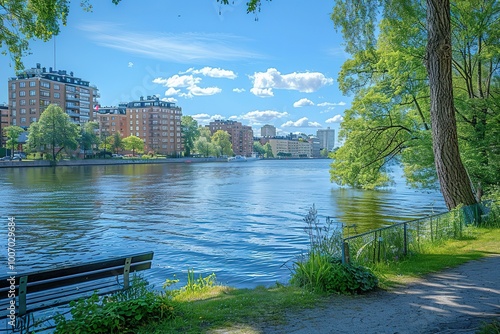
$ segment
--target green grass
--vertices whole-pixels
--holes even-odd
[[[460,240],[449,240],[448,241],[425,246],[425,253],[415,254],[410,256],[406,259],[398,262],[380,263],[372,266],[372,269],[380,281],[381,288],[389,288],[410,282],[427,274],[449,268],[455,267],[469,261],[478,259],[489,254],[498,254],[500,251],[500,229],[473,228],[468,231],[467,237]]]
[[[258,287],[254,289],[235,289],[219,286],[200,293],[191,292],[174,297],[174,307],[177,311],[177,317],[173,320],[169,320],[156,324],[151,324],[144,328],[139,333],[207,333],[212,329],[223,328],[239,329],[241,333],[260,333],[258,324],[278,324],[283,323],[286,311],[315,306],[322,297],[299,288],[280,286],[270,288]]]
[[[186,291],[174,297],[175,318],[158,323],[150,323],[139,332],[143,334],[148,333],[228,333],[252,334],[261,333],[260,328],[265,325],[279,325],[285,321],[287,312],[292,312],[300,309],[318,306],[326,300],[325,295],[316,294],[294,287],[278,285],[271,288],[260,287],[253,289],[235,289],[221,286],[217,286],[201,291]],[[373,269],[381,281],[381,288],[389,288],[410,282],[427,274],[462,264],[469,261],[500,252],[500,229],[490,229],[476,228],[471,230],[466,239],[458,240],[450,240],[437,245],[426,247],[426,253],[414,255],[401,262],[375,265]],[[494,331],[485,333],[499,333]]]

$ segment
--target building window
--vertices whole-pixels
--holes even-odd
[[[34,81],[30,81],[29,84],[30,87],[35,87],[36,86],[36,82]]]
[[[53,87],[54,90],[59,90],[60,89],[60,85],[58,84],[54,84]]]
[[[36,99],[30,99],[29,102],[30,105],[36,105]]]
[[[59,99],[60,97],[60,93],[56,92],[54,94],[54,98],[55,98]]]
[[[20,103],[20,105],[26,105],[26,101],[27,100],[23,99],[19,101]]]
[[[45,81],[42,81],[41,84],[42,87],[46,88],[50,88],[50,83]]]
[[[26,87],[26,82],[20,82],[19,85],[20,88],[22,88]]]
[[[36,91],[34,90],[30,90],[30,94],[29,92],[30,96],[35,96],[36,95]]]
[[[11,98],[14,99],[16,98],[16,93],[14,92],[11,93]]]
[[[20,120],[21,123],[26,123],[26,118],[24,117],[23,116]]]
[[[37,118],[35,117],[31,117],[30,120],[30,122],[36,122],[37,120]]]
[[[15,83],[12,83],[11,86],[11,90],[15,90],[16,88],[16,87]]]
[[[26,96],[26,91],[20,91],[19,94],[20,97]]]
[[[21,108],[20,110],[20,114],[26,114],[26,109],[25,108]]]

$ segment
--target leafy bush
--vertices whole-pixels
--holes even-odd
[[[114,333],[134,333],[135,329],[143,325],[145,321],[149,322],[164,319],[174,318],[174,311],[171,300],[152,291],[147,290],[143,284],[137,287],[109,296],[99,296],[96,292],[89,298],[71,302],[71,319],[66,319],[66,316],[60,314],[55,317],[56,325],[55,333],[83,333],[87,334]]]
[[[355,264],[342,264],[339,255],[342,243],[342,233],[340,229],[335,230],[328,222],[326,226],[320,226],[317,217],[317,212],[313,204],[304,220],[306,224],[305,232],[309,234],[309,253],[294,263],[291,284],[302,287],[315,292],[338,293],[356,293],[368,291],[377,287],[378,283],[378,279],[368,268]]]
[[[174,297],[183,294],[188,294],[193,293],[204,292],[208,290],[216,285],[216,277],[215,272],[205,277],[200,274],[198,278],[195,278],[195,274],[194,269],[188,269],[187,277],[187,281],[186,285],[176,290],[168,290],[169,287],[178,283],[179,281],[174,274],[174,279],[168,279],[164,282],[163,287],[167,295]]]
[[[342,293],[346,294],[366,292],[375,289],[378,284],[378,279],[368,268],[355,264],[342,264],[341,260],[329,258],[327,256],[311,252],[305,261],[299,261],[295,262],[294,271],[291,281],[292,285],[300,286],[312,291],[330,293]]]

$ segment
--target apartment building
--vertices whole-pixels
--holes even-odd
[[[127,122],[123,133],[123,137],[127,137],[131,135],[137,136],[143,140],[145,144],[145,152],[152,152],[173,157],[181,156],[184,149],[182,140],[181,125],[182,109],[171,102],[160,101],[158,97],[148,96],[145,100],[142,96],[139,101],[133,101],[128,103],[126,108]]]
[[[317,130],[317,136],[319,140],[320,144],[320,150],[326,149],[328,151],[332,151],[335,146],[335,130],[328,127],[327,129],[321,129]]]
[[[95,121],[99,124],[99,129],[98,127],[99,134],[103,134],[107,136],[111,136],[116,133],[120,133],[122,137],[127,130],[128,126],[128,119],[126,113],[127,104],[121,104],[117,107],[105,107],[97,106],[94,110],[93,117]]]
[[[281,157],[302,158],[308,158],[313,157],[313,143],[305,140],[296,140],[285,138],[272,138],[268,141],[271,147],[273,155],[277,158]]]
[[[272,138],[276,137],[276,127],[267,124],[262,127],[261,128],[261,137],[264,138]]]
[[[253,131],[251,127],[243,125],[239,122],[230,120],[216,120],[207,125],[213,135],[217,130],[223,130],[229,133],[231,139],[232,147],[234,154],[243,156],[248,157],[252,156],[253,148]]]
[[[3,105],[0,105],[0,147],[4,147],[6,143],[6,138],[4,135],[4,128],[8,126],[9,126],[9,112],[8,107],[9,106],[1,104]]]
[[[19,74],[15,77],[10,78],[8,82],[8,90],[9,124],[19,126],[27,129],[31,123],[39,120],[40,116],[50,103],[60,106],[69,116],[72,122],[79,124],[86,123],[92,119],[92,108],[97,102],[99,95],[97,87],[90,84],[90,82],[74,76],[72,71],[60,70],[56,71],[51,68],[47,69],[39,64],[34,68],[28,69]]]

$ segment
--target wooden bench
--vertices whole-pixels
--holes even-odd
[[[25,322],[25,316],[37,311],[68,304],[74,300],[89,297],[95,292],[103,295],[130,288],[130,273],[150,269],[152,264],[153,252],[145,252],[121,257],[81,264],[60,267],[49,270],[20,273],[0,278],[0,316],[3,320],[8,318],[14,308],[11,304],[15,301],[15,318],[18,326],[20,322]],[[15,294],[15,299],[11,297]]]

